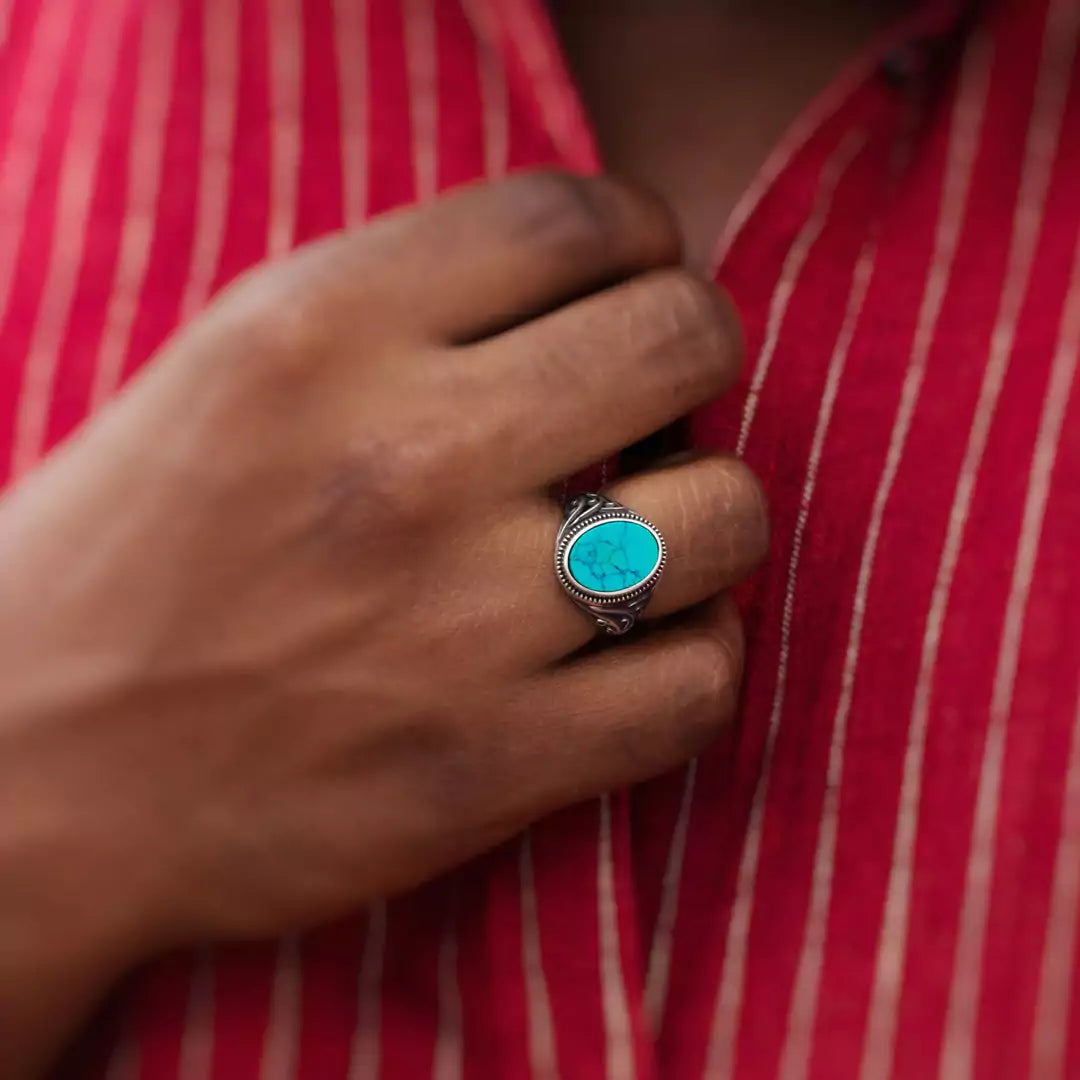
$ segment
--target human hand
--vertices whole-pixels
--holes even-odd
[[[709,458],[618,481],[609,493],[656,523],[668,540],[670,561],[647,614],[647,632],[614,648],[580,653],[595,630],[560,590],[551,565],[560,512],[551,487],[727,389],[740,368],[739,334],[730,308],[712,286],[677,267],[679,241],[658,204],[609,181],[544,174],[476,188],[320,242],[244,277],[170,343],[123,395],[0,503],[0,864],[23,879],[26,926],[108,924],[101,971],[196,938],[265,936],[323,920],[466,859],[555,807],[652,775],[694,754],[732,715],[742,660],[738,615],[721,593],[755,566],[768,542],[763,497],[749,470],[733,459]]]

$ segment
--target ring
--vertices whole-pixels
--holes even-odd
[[[566,503],[564,519],[556,537],[555,566],[558,579],[572,601],[602,629],[611,636],[624,634],[632,628],[647,605],[666,565],[667,549],[662,534],[650,521],[617,502],[597,493],[584,493]]]

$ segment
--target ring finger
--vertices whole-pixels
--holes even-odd
[[[604,493],[650,520],[666,539],[668,562],[643,617],[653,619],[696,605],[744,579],[763,558],[768,544],[768,516],[760,485],[748,467],[733,457],[715,456],[622,479],[609,487]],[[555,577],[552,560],[561,510],[544,499],[527,508],[524,519],[487,533],[484,556],[486,566],[500,568],[485,579],[492,592],[487,611],[513,629],[505,638],[537,662],[548,663],[574,651],[597,635],[596,624],[571,601]],[[504,558],[507,551],[515,552],[512,561]]]

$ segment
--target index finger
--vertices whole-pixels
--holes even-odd
[[[559,306],[567,301],[649,269],[675,263],[681,256],[681,243],[672,215],[656,197],[606,176],[586,177],[562,172],[546,171],[522,174],[495,184],[473,184],[424,206],[385,215],[358,232],[342,234],[315,246],[333,251],[344,293],[357,281],[378,300],[375,307],[395,315],[394,323],[442,344],[474,341]]]

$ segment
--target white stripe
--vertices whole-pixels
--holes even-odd
[[[745,984],[745,972],[764,819],[776,740],[784,705],[793,616],[802,546],[813,498],[818,471],[839,388],[874,269],[876,245],[866,243],[856,264],[844,318],[830,361],[809,457],[791,549],[782,615],[778,665],[763,762],[754,795],[739,870],[726,944],[724,967],[708,1043],[706,1075],[713,1079],[731,1076]]]
[[[281,939],[277,952],[268,1021],[263,1044],[260,1066],[260,1080],[291,1080],[297,1068],[300,1035],[302,980],[302,959],[299,939],[294,934]]]
[[[412,149],[416,200],[423,203],[436,195],[438,157],[437,134],[438,115],[437,110],[436,34],[433,0],[404,0],[404,25],[407,73],[408,77],[412,134]]]
[[[367,108],[368,104],[367,0],[334,0],[335,31],[341,124],[341,147],[343,182],[344,218],[345,226],[354,227],[367,218],[368,165],[367,154],[369,139]]]
[[[988,39],[980,34],[967,49],[954,111],[935,244],[918,316],[910,360],[904,380],[885,461],[875,495],[862,550],[838,702],[834,716],[823,805],[818,830],[811,891],[779,1074],[785,1080],[800,1080],[808,1073],[827,936],[847,731],[869,589],[884,513],[899,466],[923,383],[927,361],[951,275],[962,224],[986,106],[991,55]]]
[[[452,908],[444,929],[438,957],[438,995],[439,1011],[433,1059],[433,1080],[461,1080],[463,1069],[463,1036],[462,1003],[458,972],[458,941],[456,924]]]
[[[810,252],[829,218],[836,189],[847,169],[867,141],[865,132],[856,131],[844,138],[823,167],[811,211],[789,248],[770,302],[763,345],[754,366],[754,373],[744,407],[736,453],[742,456],[756,414],[757,404],[777,348],[789,305]],[[694,759],[687,767],[681,800],[664,874],[656,928],[650,948],[645,987],[645,1011],[654,1030],[659,1030],[666,1005],[679,897],[698,763]]]
[[[73,21],[69,5],[62,0],[43,3],[34,22],[24,71],[12,118],[10,135],[0,160],[0,328],[4,324],[13,288],[16,257],[22,240],[27,216],[26,212],[40,163],[57,83],[64,66],[61,61]]]
[[[1080,702],[1073,723],[1062,808],[1060,838],[1058,844],[1051,890],[1051,903],[1046,925],[1038,993],[1033,1030],[1029,1076],[1038,1080],[1053,1080],[1066,1077],[1072,987],[1076,970],[1077,924],[1080,919]]]
[[[508,168],[509,140],[508,90],[502,54],[498,46],[486,0],[462,0],[462,7],[473,31],[478,52],[477,57],[484,131],[485,177],[490,180],[504,176]]]
[[[289,252],[296,240],[299,168],[301,159],[301,107],[304,27],[300,0],[268,0],[268,27],[270,42],[270,208],[268,224],[267,253],[271,259]]]
[[[113,392],[119,383],[144,282],[156,223],[167,117],[178,33],[179,7],[172,3],[157,3],[144,10],[133,121],[128,156],[126,209],[121,232],[117,269],[105,315],[103,335],[96,360],[90,398],[90,411],[98,409]]]
[[[17,478],[38,461],[44,446],[54,379],[83,260],[91,201],[104,146],[102,136],[116,68],[123,20],[115,4],[100,17],[91,21],[91,33],[81,61],[70,125],[60,164],[56,213],[47,270],[25,360],[12,449],[12,472]]]
[[[537,24],[543,17],[536,6],[528,0],[503,0],[497,5],[502,14],[506,34],[515,47],[529,77],[534,93],[534,99],[546,131],[560,156],[573,167],[579,168],[589,163],[580,161],[579,121],[581,117],[578,99],[571,85],[562,77],[558,67],[561,58],[550,53],[546,46],[549,39],[548,27]]]
[[[954,962],[940,1073],[943,1080],[974,1076],[975,1043],[987,922],[993,883],[995,845],[1004,761],[1005,742],[1019,662],[1025,618],[1040,543],[1053,470],[1080,349],[1080,249],[1078,245],[1062,330],[1047,388],[1031,464],[1016,557],[999,648],[988,726],[983,751],[961,911],[959,937]],[[1074,40],[1080,28],[1080,16],[1073,22],[1057,26],[1054,31]]]
[[[383,969],[386,945],[387,923],[387,908],[384,900],[372,902],[368,910],[366,939],[358,982],[358,999],[356,1023],[350,1057],[349,1080],[372,1080],[379,1076],[381,1056],[381,1004]]]
[[[878,947],[867,1037],[860,1076],[865,1080],[885,1080],[891,1073],[906,950],[914,856],[921,792],[921,776],[932,687],[941,634],[971,501],[991,423],[1010,358],[1019,311],[1028,283],[1064,105],[1059,66],[1062,43],[1053,32],[1057,19],[1048,22],[1034,110],[1023,165],[1007,269],[980,394],[957,484],[925,629],[909,727],[886,900]],[[1057,15],[1068,0],[1057,0]]]
[[[636,1073],[633,1031],[623,971],[617,901],[615,890],[610,798],[605,794],[600,801],[600,814],[597,882],[601,991],[606,1040],[606,1080],[634,1080]]]
[[[736,448],[736,455],[743,456],[756,413],[758,403],[774,357],[789,305],[812,248],[822,232],[831,212],[835,192],[848,167],[866,143],[866,132],[852,131],[843,139],[823,168],[812,212],[795,238],[786,256],[778,283],[771,298],[763,346],[754,367],[752,379],[744,406]]]
[[[695,757],[687,765],[680,803],[661,886],[661,895],[655,928],[650,948],[644,990],[644,1003],[645,1013],[653,1032],[660,1032],[666,1008],[680,890],[699,761]]]
[[[205,0],[203,7],[202,55],[204,64],[199,180],[194,215],[196,225],[187,282],[180,304],[180,323],[186,322],[204,305],[210,293],[219,262],[225,232],[238,94],[239,20],[239,0]]]
[[[876,39],[869,48],[861,50],[855,58],[797,118],[775,146],[732,210],[714,250],[711,261],[712,277],[716,276],[746,224],[777,180],[788,168],[794,158],[866,81],[874,76],[884,59],[899,45],[914,40],[956,16],[947,9],[958,5],[928,5],[911,18],[904,20]]]
[[[14,7],[15,0],[0,0],[0,49],[6,47],[10,30],[10,23],[11,17]]]
[[[522,938],[522,951],[528,1022],[528,1046],[530,1070],[534,1080],[558,1080],[559,1075],[556,1046],[547,979],[544,971],[532,849],[530,832],[526,831],[521,840],[519,851],[519,870],[521,894]]]
[[[211,1073],[215,1000],[215,958],[211,947],[203,947],[195,956],[181,1037],[176,1080],[205,1080]]]

